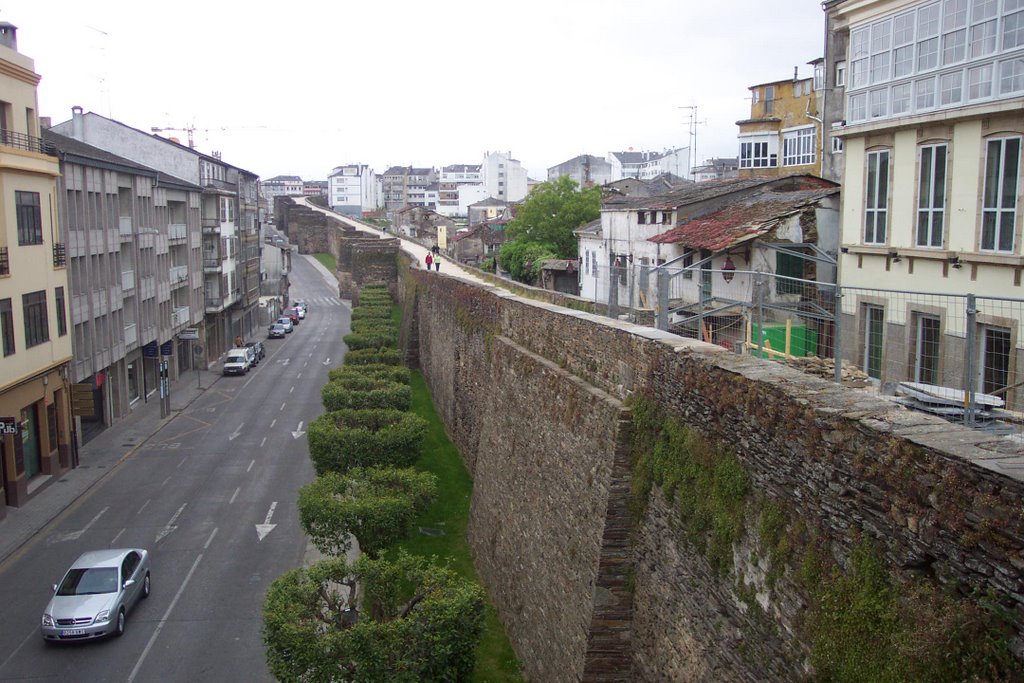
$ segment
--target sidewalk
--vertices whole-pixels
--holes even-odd
[[[195,370],[189,370],[171,384],[171,416],[161,419],[159,394],[154,393],[146,403],[142,403],[127,417],[104,430],[80,448],[78,467],[47,483],[45,488],[20,508],[8,507],[6,517],[0,521],[0,564],[15,553],[50,522],[114,470],[117,465],[131,455],[171,419],[186,408],[222,377],[218,372],[200,371],[198,383]]]

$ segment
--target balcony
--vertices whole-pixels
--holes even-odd
[[[175,307],[172,313],[171,322],[172,328],[177,328],[184,325],[188,325],[191,320],[190,308],[186,306],[184,307]]]
[[[137,326],[134,322],[124,327],[124,340],[126,347],[131,347],[137,344],[138,337],[137,332]]]
[[[10,276],[10,267],[8,247],[2,246],[0,249],[0,276]]]
[[[131,216],[119,216],[118,229],[121,240],[130,239],[132,235],[132,221]]]
[[[56,150],[54,146],[44,141],[40,138],[9,130],[4,129],[0,129],[0,144],[7,146],[51,156],[56,156]]]
[[[210,273],[222,271],[223,261],[219,258],[212,258],[204,257],[203,264],[204,272]]]
[[[174,223],[168,225],[168,240],[174,242],[184,240],[187,238],[187,225],[182,223],[180,224],[172,224]]]
[[[224,309],[225,301],[223,297],[206,295],[205,300],[205,306],[206,312],[218,312]]]
[[[135,289],[135,273],[132,269],[127,271],[122,271],[121,275],[122,289],[123,292],[128,292]]]
[[[170,268],[169,273],[170,284],[172,288],[180,284],[186,283],[188,279],[188,265],[180,265],[178,266],[174,266]]]
[[[202,232],[205,234],[220,234],[220,221],[218,217],[209,218],[205,217],[201,219]]]
[[[65,267],[67,264],[66,247],[64,243],[54,243],[53,248],[53,263],[54,267]]]

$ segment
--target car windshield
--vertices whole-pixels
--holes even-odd
[[[233,361],[238,362],[244,361],[246,357],[246,353],[243,351],[235,351],[228,354],[228,360],[229,362]]]
[[[61,583],[57,591],[57,596],[91,595],[96,594],[114,593],[118,590],[118,569],[114,567],[102,567],[100,568],[78,568],[70,570]]]

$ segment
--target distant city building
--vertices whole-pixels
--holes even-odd
[[[606,158],[611,167],[611,181],[629,177],[648,180],[664,174],[670,174],[685,179],[691,179],[689,152],[689,147],[682,147],[659,152],[641,151],[609,152]]]
[[[487,197],[486,191],[482,184],[481,165],[456,164],[443,167],[439,178],[438,189],[437,212],[447,216],[466,216],[468,205]]]
[[[326,196],[328,192],[328,181],[304,181],[303,186],[303,196]]]
[[[390,210],[403,208],[413,203],[410,199],[411,195],[415,199],[416,205],[424,206],[426,201],[426,188],[437,182],[437,171],[432,168],[420,168],[409,166],[405,167],[393,166],[382,175],[382,202],[385,209]]]
[[[547,180],[551,181],[563,176],[569,176],[581,187],[587,187],[595,185],[603,185],[612,181],[612,164],[603,158],[587,154],[583,154],[548,169]]]
[[[737,177],[738,173],[738,158],[714,158],[706,160],[703,164],[697,166],[692,169],[693,179],[696,182],[703,182],[713,180],[728,178]]]
[[[526,197],[528,189],[527,184],[527,173],[519,161],[511,157],[511,153],[497,152],[486,152],[482,165],[482,181],[488,196],[509,202],[519,201]]]
[[[820,123],[821,100],[824,90],[818,78],[798,78],[794,68],[794,78],[750,86],[751,100],[750,118],[736,122],[739,128],[739,177],[776,177],[798,173],[821,174]],[[820,60],[811,61],[817,71],[820,67]]]
[[[372,168],[365,164],[351,164],[335,167],[328,178],[328,201],[332,209],[340,213],[354,217],[360,218],[367,212],[376,210],[380,204],[378,196],[379,181]]]

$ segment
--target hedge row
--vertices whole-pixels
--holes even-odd
[[[381,379],[403,384],[409,384],[411,375],[409,368],[405,366],[374,363],[375,364],[353,365],[347,364],[331,369],[328,374],[329,382],[351,376]]]
[[[345,409],[322,414],[309,425],[308,439],[311,458],[318,475],[332,471],[345,471],[353,467],[372,467],[377,466],[408,467],[419,457],[427,428],[427,422],[414,414],[393,409]]]
[[[403,356],[400,350],[391,348],[381,349],[376,349],[368,348],[366,349],[349,350],[344,357],[344,363],[347,365],[365,365],[369,364],[376,365],[381,364],[395,366],[401,366],[403,363]]]
[[[404,411],[409,409],[411,402],[411,391],[409,385],[366,378],[355,378],[347,381],[331,381],[324,385],[321,392],[322,402],[326,410],[330,412],[345,409],[390,409]]]
[[[392,319],[392,312],[390,304],[386,305],[382,305],[365,306],[367,307],[360,306],[353,309],[352,316],[352,320],[358,320],[368,318],[376,318],[390,320]]]
[[[366,318],[358,320],[352,321],[350,330],[354,333],[364,334],[383,333],[389,333],[393,334],[397,333],[397,326],[390,320],[375,318]]]
[[[357,333],[352,333],[344,336],[343,340],[349,349],[355,350],[364,349],[373,349],[396,348],[398,345],[398,336],[393,332],[388,333],[371,333],[367,334]]]

